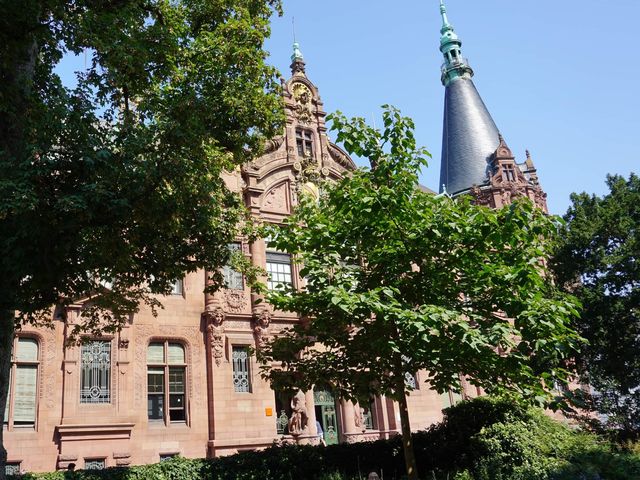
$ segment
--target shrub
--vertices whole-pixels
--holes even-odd
[[[573,430],[537,411],[508,400],[484,397],[461,403],[446,410],[444,421],[415,435],[414,442],[419,469],[425,479],[434,480],[640,480],[640,447],[628,444],[624,449],[593,435]],[[404,473],[404,462],[400,437],[391,440],[320,447],[290,445],[212,459],[193,459],[175,458],[158,464],[96,471],[61,472],[25,475],[24,480],[321,480],[362,480],[374,469],[386,480],[402,480]]]

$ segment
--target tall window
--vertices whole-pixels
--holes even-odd
[[[243,281],[243,277],[242,273],[235,270],[229,265],[225,265],[223,269],[224,283],[225,281],[225,288],[229,289],[242,290],[244,289]],[[235,242],[228,244],[229,250],[233,253],[241,250],[241,243]]]
[[[293,284],[292,280],[291,257],[289,254],[278,252],[273,252],[267,251],[266,256],[266,270],[268,275],[267,286],[269,290],[276,290],[285,288],[285,286],[292,286]]]
[[[296,129],[296,137],[297,153],[299,157],[313,157],[313,141],[312,132],[308,130],[302,129]]]
[[[35,428],[37,404],[37,387],[39,348],[38,341],[32,338],[19,337],[13,341],[15,354],[10,371],[9,388],[3,423],[10,429],[17,428]]]
[[[441,395],[442,402],[443,408],[448,408],[458,403],[463,400],[462,394],[454,391],[450,390],[442,394]]]
[[[148,395],[148,419],[156,421],[161,421],[166,424],[173,423],[186,423],[186,370],[185,351],[183,345],[165,341],[151,343],[148,347],[147,353],[148,375],[147,391]]]
[[[233,383],[235,392],[244,393],[251,393],[250,362],[249,348],[246,346],[233,346],[232,351]]]
[[[372,397],[368,405],[361,405],[361,408],[363,408],[363,422],[366,429],[372,430],[377,428],[377,421],[375,413],[375,401]]]
[[[103,404],[111,402],[111,342],[106,340],[95,340],[83,343],[81,347],[81,379],[80,402],[86,404]]]

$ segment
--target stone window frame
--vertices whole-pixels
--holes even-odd
[[[21,430],[29,430],[38,431],[38,418],[39,408],[41,371],[42,353],[42,340],[38,335],[32,334],[23,334],[14,336],[12,347],[12,352],[10,372],[9,386],[7,394],[7,403],[5,407],[5,414],[7,418],[6,424],[3,418],[3,429],[8,431]],[[14,414],[14,409],[16,373],[19,366],[27,366],[36,367],[35,411],[33,424],[15,425]],[[35,341],[37,346],[37,360],[18,360],[18,348],[20,339],[27,339]]]
[[[190,386],[189,349],[188,343],[183,339],[171,337],[153,337],[147,342],[145,353],[145,363],[146,379],[145,386],[147,403],[149,397],[149,390],[148,378],[149,368],[163,368],[163,419],[150,419],[148,415],[148,402],[146,419],[149,424],[171,427],[190,426],[190,410],[189,412]],[[184,372],[184,381],[183,390],[184,402],[183,406],[184,410],[184,421],[180,420],[172,421],[170,418],[170,401],[169,370],[171,367],[176,368],[183,368]],[[147,355],[151,344],[163,344],[163,351],[164,361],[161,363],[149,363]],[[184,353],[184,363],[169,363],[169,358],[168,353],[170,344],[180,345]]]

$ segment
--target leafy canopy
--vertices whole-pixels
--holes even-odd
[[[56,2],[47,0],[8,0],[0,3],[0,232],[0,309],[21,311],[24,321],[34,321],[54,303],[65,303],[92,292],[99,292],[85,310],[83,329],[114,328],[143,302],[158,305],[149,292],[166,293],[174,280],[200,267],[215,273],[228,257],[226,244],[233,239],[243,214],[241,200],[226,187],[222,176],[257,153],[264,140],[279,129],[282,119],[277,72],[265,63],[264,39],[269,35],[269,19],[280,7],[279,0],[149,0]],[[76,73],[76,87],[63,85],[55,69],[65,54],[84,55],[86,67]],[[96,321],[100,310],[106,323]],[[214,273],[214,287],[221,279]]]
[[[591,408],[607,415],[605,424],[614,429],[621,429],[625,435],[640,436],[640,332],[640,177],[632,173],[628,180],[618,176],[607,176],[608,193],[601,197],[584,193],[571,195],[572,205],[564,217],[566,225],[562,232],[562,240],[554,259],[554,269],[560,283],[575,294],[584,305],[584,314],[575,324],[576,328],[589,342],[580,355],[578,365],[584,378],[598,393],[592,398]]]
[[[304,320],[277,338],[259,356],[265,364],[261,373],[277,387],[309,389],[314,384],[331,383],[343,397],[364,399],[375,393],[400,399],[409,388],[404,377],[424,368],[427,382],[439,392],[460,388],[460,373],[488,392],[512,391],[541,403],[550,399],[549,385],[567,380],[566,361],[573,356],[581,338],[570,328],[570,320],[577,315],[575,299],[555,288],[546,266],[558,223],[524,199],[497,211],[473,204],[468,197],[454,198],[424,192],[418,185],[419,170],[427,164],[428,151],[416,147],[413,122],[388,105],[383,112],[384,130],[368,127],[362,119],[347,120],[339,113],[332,115],[333,127],[348,152],[369,159],[372,169],[360,169],[334,185],[326,185],[319,201],[304,197],[292,217],[271,231],[273,246],[294,255],[305,281],[305,287],[272,292],[267,299],[278,309],[300,313]]]

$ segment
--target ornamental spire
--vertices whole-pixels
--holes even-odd
[[[441,80],[445,88],[442,155],[440,184],[443,185],[441,192],[447,191],[453,196],[470,190],[474,185],[478,186],[487,185],[492,166],[492,156],[500,144],[498,129],[476,88],[473,83],[473,71],[461,52],[461,42],[449,20],[444,0],[440,0],[440,11],[442,18],[440,44],[439,48],[444,57]]]
[[[442,66],[442,83],[446,86],[455,79],[461,77],[471,78],[473,75],[473,71],[469,65],[467,60],[462,56],[461,47],[462,43],[456,33],[448,18],[444,0],[440,0],[440,11],[443,23],[441,29],[440,50],[444,56],[444,62]]]

